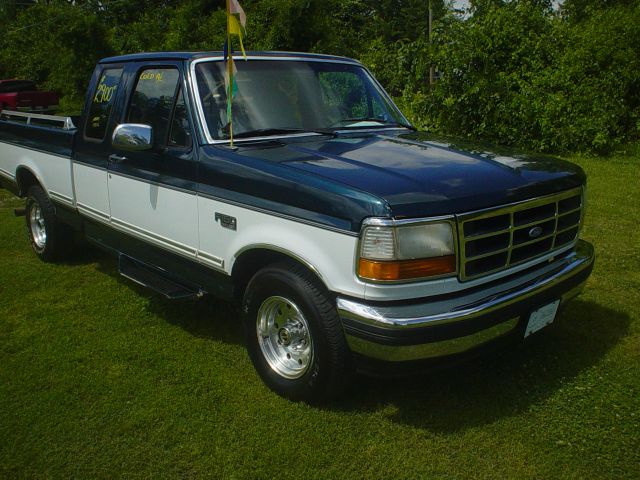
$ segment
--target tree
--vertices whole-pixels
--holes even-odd
[[[0,51],[0,62],[11,76],[32,79],[42,86],[59,92],[62,97],[61,104],[62,108],[71,111],[79,112],[89,78],[97,60],[113,53],[106,42],[105,28],[96,15],[84,9],[63,1],[53,1],[48,4],[38,4],[18,12],[15,20],[7,29],[3,36],[3,45]]]

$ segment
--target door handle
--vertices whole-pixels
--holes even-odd
[[[121,156],[114,154],[113,154],[109,156],[109,161],[113,163],[119,163],[123,162],[127,160],[127,157]]]

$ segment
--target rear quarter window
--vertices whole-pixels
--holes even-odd
[[[113,69],[105,69],[101,75],[93,95],[85,128],[85,136],[89,138],[100,140],[104,139],[118,89],[122,75],[122,68],[117,68]]]

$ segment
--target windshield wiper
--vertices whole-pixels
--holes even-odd
[[[312,128],[314,129],[293,128],[284,127],[280,128],[270,128],[249,130],[234,134],[234,138],[244,138],[266,136],[272,136],[284,134],[309,133],[317,133],[327,135],[336,136],[336,133],[332,129]]]

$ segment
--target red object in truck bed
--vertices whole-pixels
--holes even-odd
[[[15,110],[27,112],[51,112],[57,110],[58,106],[58,95],[54,92],[42,91],[38,91],[34,82],[27,80],[10,79],[8,80],[0,80],[0,110]]]

